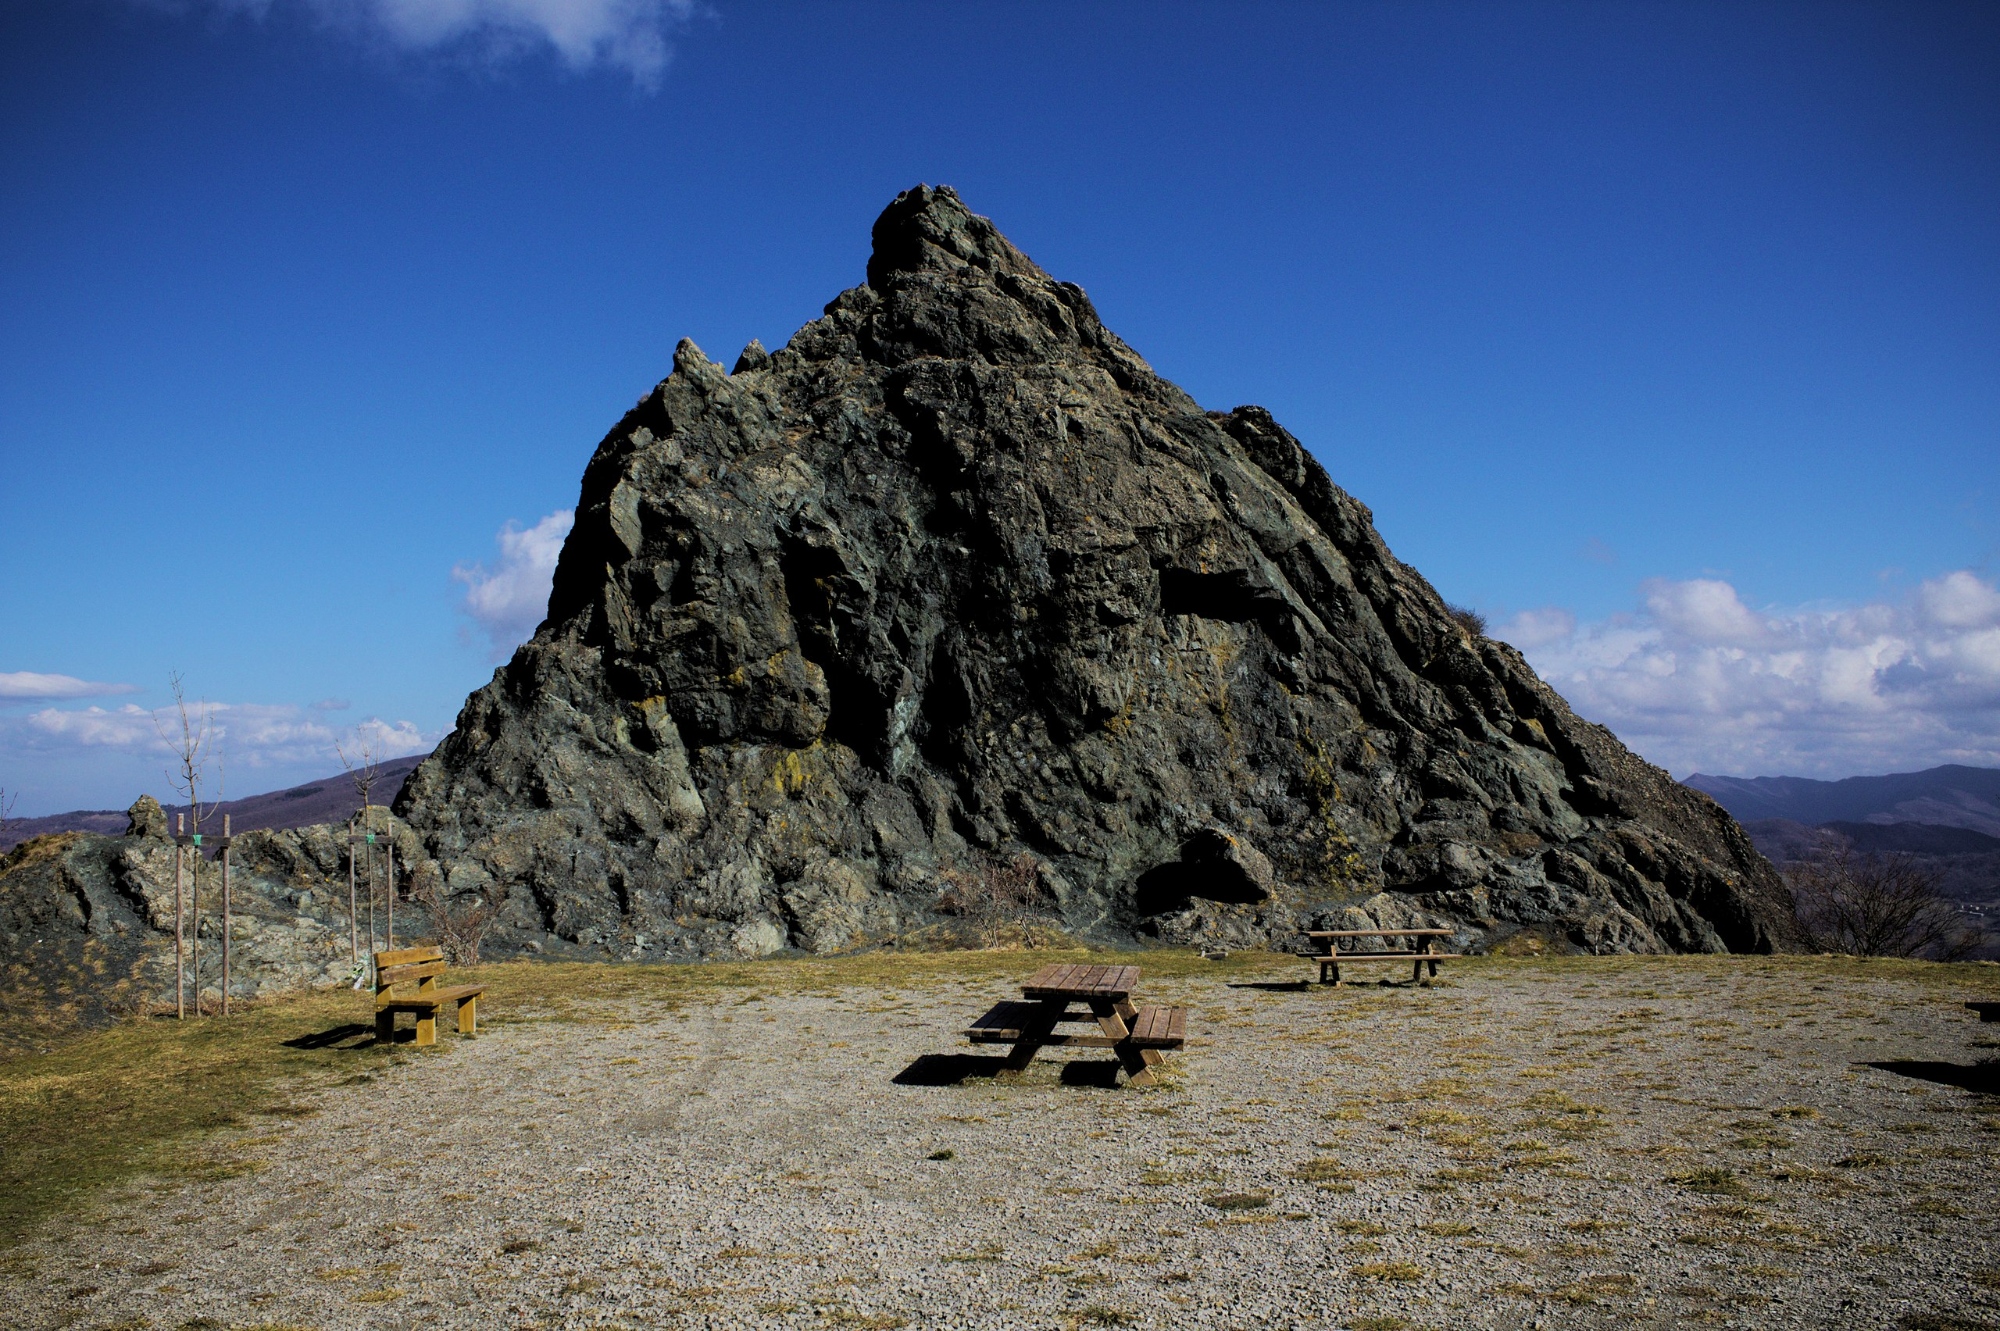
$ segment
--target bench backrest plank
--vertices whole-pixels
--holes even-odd
[[[421,980],[442,975],[447,967],[442,960],[402,964],[378,969],[377,976],[377,989],[389,987],[399,983]]]
[[[410,963],[444,960],[442,949],[433,945],[378,951],[374,953],[374,962],[378,970]]]

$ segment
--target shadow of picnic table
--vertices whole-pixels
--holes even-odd
[[[1985,1094],[2000,1094],[2000,1059],[1983,1059],[1971,1064],[1961,1064],[1937,1060],[1888,1060],[1868,1062],[1862,1065],[1897,1075]]]
[[[918,1057],[891,1079],[893,1084],[905,1086],[936,1087],[956,1086],[975,1078],[993,1079],[1005,1070],[1005,1056],[973,1054],[926,1054]],[[1061,1064],[1060,1080],[1063,1085],[1118,1089],[1121,1064],[1116,1060],[1081,1059]]]

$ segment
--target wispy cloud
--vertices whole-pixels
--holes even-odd
[[[701,10],[696,0],[134,0],[149,7],[180,11],[203,9],[262,20],[280,11],[302,12],[326,30],[412,52],[471,54],[500,63],[539,51],[551,51],[573,71],[604,67],[626,74],[643,90],[655,88],[672,55],[672,38]]]
[[[412,721],[372,718],[340,731],[317,720],[309,710],[291,705],[205,703],[210,725],[211,748],[231,769],[333,762],[335,741],[358,735],[379,758],[427,752],[441,736],[423,734]],[[117,750],[135,754],[172,754],[161,730],[178,723],[172,709],[149,710],[131,703],[116,708],[90,707],[78,709],[47,708],[31,713],[17,729],[18,744],[25,749]]]
[[[25,700],[53,700],[108,696],[134,693],[139,691],[135,685],[88,681],[65,675],[22,671],[18,672],[0,672],[0,699]]]
[[[546,614],[552,579],[560,551],[573,523],[573,510],[556,511],[525,530],[510,520],[496,536],[501,558],[490,570],[485,564],[459,564],[451,576],[468,587],[461,608],[489,636],[492,660],[504,660],[520,643],[532,636]]]
[[[1682,775],[1697,770],[1720,774],[1838,776],[1916,768],[1948,762],[2000,766],[2000,588],[1963,569],[1924,583],[1908,598],[1837,609],[1752,608],[1726,580],[1650,581],[1638,613],[1580,625],[1565,610],[1530,610],[1494,631],[1520,647],[1539,672],[1585,716],[1609,726],[1636,751]]]

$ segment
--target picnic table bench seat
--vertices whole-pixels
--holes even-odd
[[[477,999],[486,991],[483,985],[440,986],[438,980],[446,969],[442,950],[435,947],[414,947],[374,953],[376,981],[376,1039],[384,1044],[393,1040],[396,1013],[407,1012],[416,1015],[416,1045],[427,1046],[436,1044],[436,1016],[446,1003],[456,1004],[459,1032],[467,1036],[476,1035]],[[396,992],[396,986],[414,983],[415,989]]]
[[[1180,1047],[1185,1043],[1187,1008],[1149,1006],[1140,1008],[1136,1017],[1131,1024],[1131,1041],[1143,1048],[1163,1049]]]

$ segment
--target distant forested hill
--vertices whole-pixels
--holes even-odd
[[[1839,822],[1884,824],[1915,823],[1967,829],[2000,838],[2000,770],[1950,765],[1919,772],[1828,781],[1789,777],[1736,778],[1696,773],[1683,783],[1709,795],[1743,823],[1779,818],[1810,826]]]
[[[230,814],[233,831],[242,832],[267,828],[288,828],[343,821],[358,809],[360,802],[350,777],[344,773],[287,789],[223,802],[212,815],[204,811],[204,830],[220,833],[222,815]],[[0,853],[32,837],[68,831],[84,831],[110,835],[123,834],[128,822],[124,810],[79,810],[36,818],[10,820],[0,836]],[[370,793],[370,804],[385,806],[393,802],[407,776],[428,755],[414,755],[385,761],[378,766],[377,784]],[[186,811],[186,806],[165,806],[171,828],[175,815]]]

